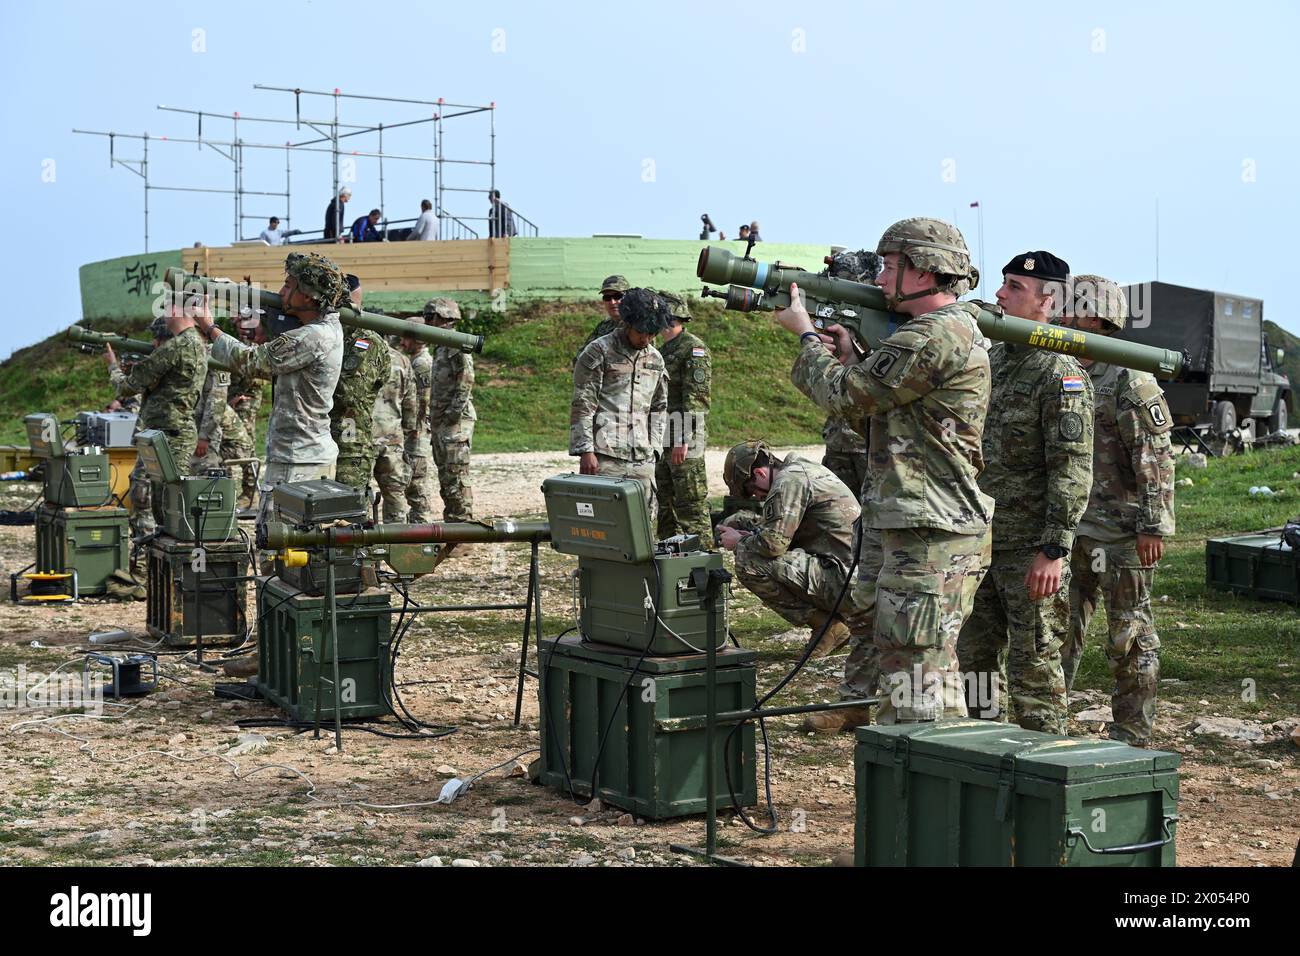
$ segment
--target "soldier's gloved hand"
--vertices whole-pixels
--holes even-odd
[[[672,447],[671,458],[672,465],[679,465],[683,464],[687,457],[687,445],[678,445]]]
[[[598,463],[595,454],[590,452],[580,454],[580,474],[587,475],[594,475],[598,474]]]
[[[1139,533],[1137,537],[1137,552],[1143,567],[1152,567],[1162,558],[1164,550],[1163,538],[1158,535]]]
[[[1041,552],[1036,553],[1030,569],[1026,575],[1025,582],[1030,600],[1036,602],[1056,593],[1060,589],[1063,563],[1063,558],[1051,559]]]

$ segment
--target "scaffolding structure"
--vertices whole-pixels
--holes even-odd
[[[384,160],[432,164],[434,177],[433,202],[439,239],[481,238],[470,222],[483,222],[484,233],[495,237],[500,225],[493,222],[493,213],[478,215],[457,213],[448,208],[448,193],[480,194],[489,202],[496,189],[495,160],[495,103],[480,105],[449,103],[443,98],[425,100],[365,95],[253,84],[253,89],[294,95],[294,118],[246,116],[238,112],[224,113],[159,105],[158,110],[196,117],[196,135],[192,138],[78,129],[71,132],[108,138],[110,167],[123,167],[142,179],[145,252],[149,252],[149,193],[155,191],[225,194],[233,198],[233,242],[256,241],[257,236],[244,237],[244,224],[250,220],[268,221],[269,216],[250,213],[245,209],[245,197],[276,197],[284,201],[283,227],[291,227],[292,166],[294,153],[329,153],[331,160],[332,198],[349,184],[340,180],[340,156],[378,159],[379,207],[382,213],[381,230],[387,238],[390,227],[413,220],[390,221],[385,210]],[[230,188],[155,184],[150,175],[149,144],[162,142],[195,146],[201,153],[206,146],[229,162],[234,180]],[[450,119],[485,114],[488,119],[488,158],[450,158],[445,151],[445,123]],[[354,100],[433,108],[430,116],[396,122],[359,124],[341,121],[340,100]],[[281,151],[284,155],[284,191],[247,189],[245,151]],[[432,123],[432,154],[422,155],[384,152],[384,131]],[[270,143],[249,141],[240,136],[240,123],[291,125],[297,130],[307,127],[316,136],[297,142]],[[487,188],[448,183],[448,167],[487,167]],[[302,97],[326,97],[333,101],[331,119],[304,118]],[[511,229],[505,234],[538,235],[537,225],[510,209]],[[339,141],[369,134],[378,136],[375,151],[343,149]],[[204,121],[229,123],[229,138],[204,136]],[[131,158],[118,155],[118,140],[139,141],[142,154]],[[335,236],[345,236],[348,225],[342,222],[342,212],[336,202]],[[307,237],[324,230],[299,230]]]

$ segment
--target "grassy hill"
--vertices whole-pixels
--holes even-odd
[[[501,315],[481,313],[464,324],[488,337],[484,353],[476,358],[475,402],[479,417],[474,444],[476,453],[567,449],[572,359],[604,312],[594,305],[541,303]],[[709,422],[710,444],[725,445],[758,435],[780,444],[819,443],[823,416],[789,384],[789,372],[797,347],[793,337],[777,329],[769,317],[724,313],[710,302],[697,307],[691,329],[709,344],[714,362],[713,409]],[[0,444],[26,444],[22,416],[35,411],[53,411],[66,419],[81,410],[102,408],[112,397],[102,358],[79,352],[58,335],[17,352],[0,365]],[[91,325],[147,339],[144,323],[117,324],[102,321]]]
[[[1300,391],[1300,339],[1268,320],[1264,320],[1263,325],[1266,337],[1271,348],[1282,348],[1284,352],[1284,360],[1279,370],[1288,376],[1293,388],[1290,404],[1290,410],[1293,421],[1300,408],[1300,402],[1297,398],[1296,391]]]

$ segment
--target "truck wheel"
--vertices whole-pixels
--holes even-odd
[[[1215,434],[1220,437],[1225,437],[1231,434],[1237,427],[1237,415],[1235,407],[1232,402],[1224,400],[1217,403],[1214,407],[1212,415],[1213,427]]]
[[[1271,433],[1285,431],[1288,426],[1288,409],[1286,400],[1284,396],[1280,395],[1277,399],[1273,412],[1267,422]]]

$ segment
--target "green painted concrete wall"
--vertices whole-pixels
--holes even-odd
[[[152,317],[152,304],[155,297],[152,287],[155,282],[161,282],[166,268],[182,266],[184,250],[172,250],[123,257],[86,264],[80,267],[79,274],[83,317],[95,319],[139,319]]]
[[[604,278],[613,273],[623,274],[633,284],[698,296],[703,283],[694,274],[700,248],[709,244],[725,246],[738,254],[745,248],[741,242],[709,243],[693,240],[590,238],[517,238],[511,240],[509,290],[505,301],[560,300],[593,300]],[[80,270],[83,315],[92,318],[150,318],[153,296],[148,289],[167,267],[184,266],[184,249],[119,258],[83,265]],[[755,247],[755,256],[768,262],[777,260],[819,272],[830,247],[762,242]],[[427,299],[440,292],[432,288],[420,291],[367,291],[365,305],[395,314],[419,313]],[[488,291],[445,293],[468,308],[486,308],[491,301]]]

